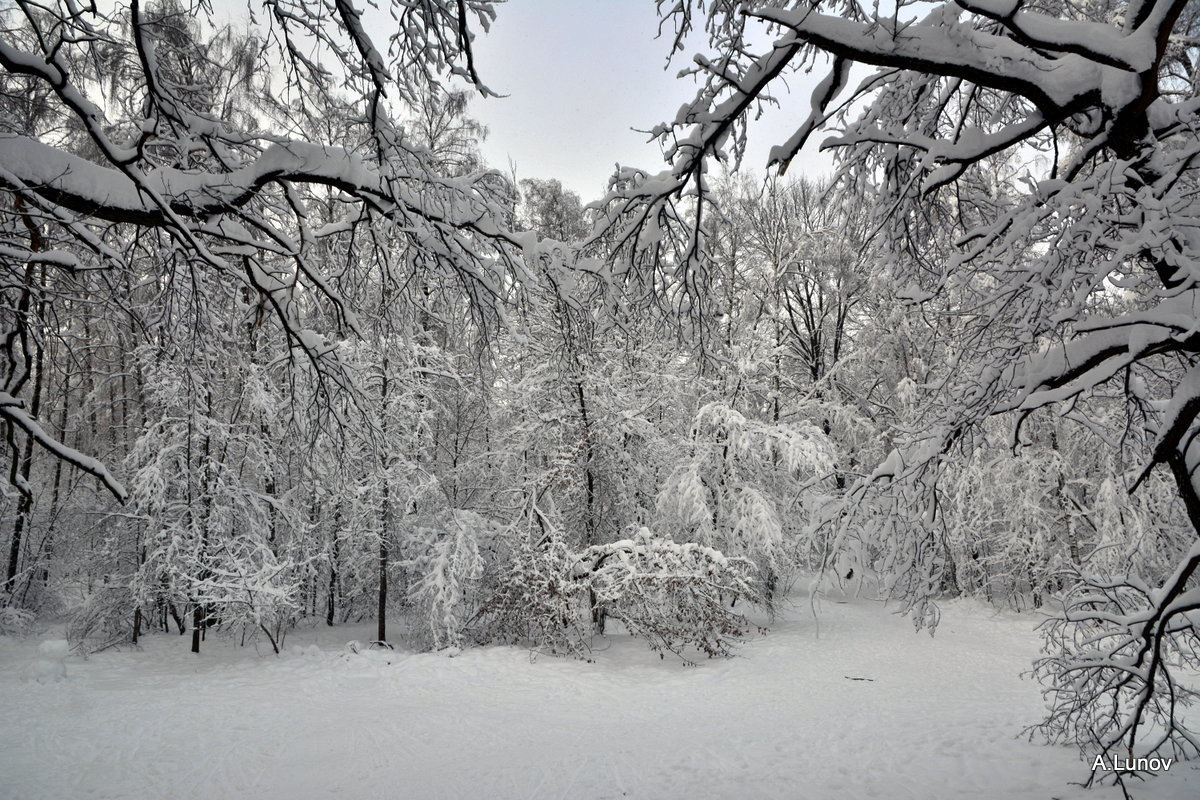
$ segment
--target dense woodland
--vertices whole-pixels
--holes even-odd
[[[393,0],[390,41],[347,0],[265,0],[248,23],[224,27],[187,0],[99,7],[21,1],[0,6],[0,407],[8,478],[0,504],[0,629],[15,633],[39,616],[64,618],[82,651],[133,644],[153,632],[262,639],[278,650],[294,625],[377,620],[380,643],[438,650],[505,641],[580,657],[615,625],[671,659],[729,654],[802,578],[815,591],[834,583],[897,600],[921,628],[937,626],[937,599],[968,595],[1008,608],[1046,611],[1047,657],[1036,666],[1053,706],[1041,732],[1093,751],[1196,755],[1198,742],[1176,713],[1196,687],[1200,500],[1197,173],[1199,4],[1183,0],[902,3],[896,17],[857,3],[660,1],[666,51],[706,35],[708,55],[676,59],[696,80],[697,99],[659,129],[667,167],[614,172],[607,196],[588,204],[553,180],[510,175],[481,162],[471,103],[491,93],[470,44],[503,9],[486,0]],[[738,161],[756,111],[791,73],[828,73],[809,104],[786,97],[807,118],[762,177]],[[839,154],[830,179],[792,177],[786,167],[816,132]]]

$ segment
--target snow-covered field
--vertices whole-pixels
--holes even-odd
[[[767,635],[742,648],[740,657],[685,667],[627,639],[598,642],[593,663],[531,655],[520,648],[492,647],[442,655],[344,651],[347,640],[369,638],[368,626],[294,631],[281,658],[211,637],[199,657],[187,653],[188,637],[152,635],[141,652],[104,652],[86,661],[68,656],[63,679],[38,658],[38,638],[0,640],[0,796],[17,800],[245,798],[780,798],[903,800],[1118,797],[1116,790],[1087,791],[1072,785],[1089,771],[1073,749],[1032,744],[1018,734],[1042,709],[1037,684],[1018,677],[1038,651],[1031,616],[1000,615],[971,603],[950,604],[935,638],[914,634],[910,623],[876,602],[823,600],[818,632],[806,601],[786,612]],[[1200,797],[1200,771],[1187,764],[1175,766],[1144,787],[1142,796],[1163,800]]]

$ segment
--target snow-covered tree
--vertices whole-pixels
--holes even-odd
[[[789,587],[798,568],[814,566],[805,536],[826,492],[830,491],[837,458],[836,450],[822,430],[809,422],[791,423],[755,422],[721,402],[704,404],[697,412],[680,461],[661,486],[657,504],[658,528],[743,559],[757,568],[755,578],[759,596],[768,602],[779,589]]]
[[[1196,178],[1195,4],[1172,0],[1030,6],[1007,0],[960,0],[870,7],[848,3],[719,2],[659,4],[682,43],[690,31],[704,27],[715,51],[694,61],[703,88],[661,132],[671,167],[658,177],[631,173],[615,182],[608,206],[626,255],[651,268],[676,253],[664,243],[685,242],[678,285],[700,298],[703,286],[710,162],[741,154],[753,111],[799,70],[824,70],[802,124],[771,152],[771,163],[784,170],[817,131],[829,131],[823,146],[837,149],[841,189],[871,200],[877,268],[903,299],[923,312],[953,318],[956,330],[943,369],[932,370],[921,383],[924,423],[897,439],[895,451],[847,498],[892,550],[892,569],[919,577],[944,550],[936,545],[938,476],[990,415],[1010,411],[1022,420],[1046,405],[1084,426],[1094,424],[1094,399],[1118,389],[1129,425],[1148,432],[1145,448],[1122,450],[1140,477],[1165,469],[1194,529],[1200,531],[1200,500],[1196,345],[1198,236],[1192,209]],[[1061,637],[1068,651],[1055,664],[1053,726],[1102,751],[1197,752],[1168,698],[1189,694],[1176,679],[1178,643],[1194,634],[1191,617],[1199,602],[1200,539],[1194,533],[1173,555],[1178,566],[1114,595],[1097,583],[1068,605],[1066,625],[1112,633]],[[911,599],[937,592],[939,581],[916,579],[903,583]],[[682,202],[697,210],[686,216],[675,212]],[[1134,491],[1148,478],[1128,481]]]
[[[224,276],[243,287],[256,316],[321,378],[324,393],[353,388],[327,339],[311,327],[309,307],[323,307],[325,331],[333,336],[361,331],[360,319],[344,293],[366,264],[402,259],[411,267],[445,276],[482,312],[506,292],[507,276],[523,274],[517,243],[503,230],[504,210],[493,177],[460,170],[451,178],[427,143],[412,142],[396,120],[440,92],[440,82],[455,76],[488,94],[474,67],[473,26],[486,26],[495,12],[488,0],[397,2],[392,9],[400,24],[384,49],[366,31],[361,10],[351,2],[269,1],[236,37],[214,24],[208,4],[173,1],[147,5],[136,1],[127,5],[78,7],[70,2],[14,6],[3,11],[0,67],[46,109],[35,123],[0,133],[0,186],[4,188],[5,286],[25,287],[17,309],[35,309],[48,296],[31,277],[47,271],[52,280],[91,269],[112,277],[91,284],[91,302],[146,274],[120,242],[143,231],[160,232],[194,269]],[[130,493],[108,465],[64,443],[41,425],[32,406],[30,376],[36,373],[28,310],[4,317],[6,345],[0,409],[15,460],[18,442],[33,442],[100,480],[121,501]],[[324,258],[323,242],[349,233],[360,238],[355,257],[336,267]],[[310,121],[334,109],[346,126],[335,142],[321,139],[328,127]],[[336,218],[321,220],[330,188],[336,192]]]

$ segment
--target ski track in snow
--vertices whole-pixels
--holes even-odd
[[[1109,786],[1090,792],[1069,783],[1087,778],[1088,769],[1073,748],[1030,743],[1019,733],[1042,712],[1039,686],[1020,676],[1038,651],[1033,615],[998,614],[973,603],[951,603],[933,639],[877,603],[822,601],[819,634],[804,600],[733,658],[684,667],[623,636],[597,640],[593,663],[539,656],[511,647],[472,648],[455,657],[400,652],[343,653],[346,641],[370,637],[365,625],[292,632],[281,658],[211,637],[198,658],[187,652],[189,636],[147,636],[143,651],[68,658],[66,680],[42,683],[29,679],[27,664],[36,657],[37,640],[0,639],[0,798],[15,800],[162,800],[351,798],[778,798],[916,800],[1042,798],[1110,800],[1120,794]],[[1179,763],[1144,787],[1139,796],[1160,800],[1200,797],[1200,768]]]

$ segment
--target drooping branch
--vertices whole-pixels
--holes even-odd
[[[26,412],[24,402],[6,393],[0,393],[0,417],[11,427],[19,428],[35,442],[55,457],[96,478],[123,504],[130,494],[123,484],[99,461],[63,444],[45,432],[43,428]]]

